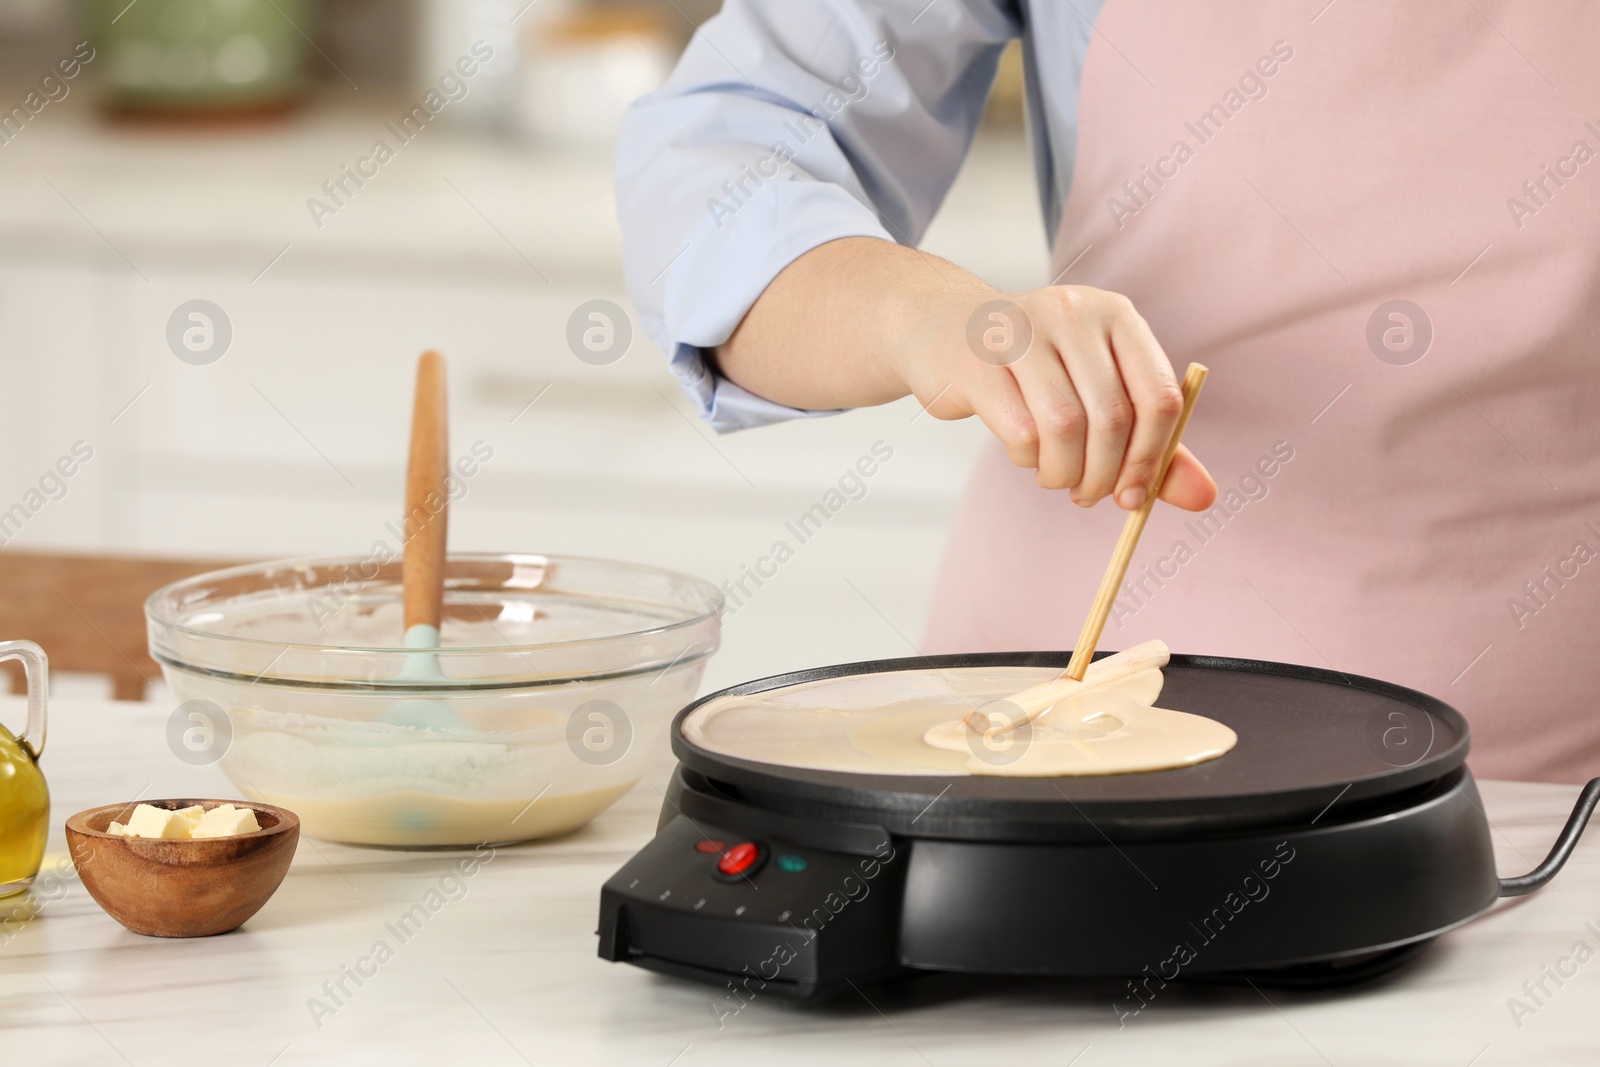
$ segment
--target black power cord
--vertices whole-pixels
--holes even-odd
[[[1526,895],[1540,889],[1551,880],[1566,862],[1583,832],[1589,819],[1600,802],[1600,778],[1594,778],[1584,787],[1570,816],[1549,853],[1542,863],[1532,871],[1522,876],[1500,880],[1499,896],[1506,897]]]

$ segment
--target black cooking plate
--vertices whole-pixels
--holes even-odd
[[[1184,768],[1131,774],[1047,778],[911,776],[827,772],[730,758],[698,748],[682,736],[683,718],[708,701],[847,676],[895,671],[1007,666],[1064,668],[1071,656],[1064,652],[1011,652],[884,660],[819,668],[752,681],[708,695],[685,708],[674,720],[671,746],[685,767],[722,792],[766,809],[807,818],[879,825],[904,836],[990,840],[1137,840],[1183,834],[1222,834],[1276,824],[1333,823],[1364,816],[1425,791],[1464,764],[1469,745],[1467,722],[1453,707],[1415,690],[1364,677],[1302,666],[1221,657],[1173,655],[1158,705],[1214,718],[1235,730],[1239,744],[1221,758]]]

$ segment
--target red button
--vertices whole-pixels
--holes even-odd
[[[697,852],[703,854],[714,854],[723,852],[726,847],[726,843],[719,839],[711,839],[707,838],[696,842],[694,847]]]
[[[735,876],[743,874],[757,862],[760,854],[758,846],[750,842],[742,842],[733,846],[723,853],[717,864],[718,871],[724,875]]]

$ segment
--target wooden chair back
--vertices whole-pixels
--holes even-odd
[[[143,605],[149,594],[169,583],[230,564],[218,562],[46,553],[0,549],[0,640],[28,639],[44,647],[53,671],[110,675],[115,700],[142,700],[148,683],[160,680],[159,666],[148,656]],[[11,692],[23,692],[22,672],[15,662],[0,667],[9,678]],[[5,681],[0,678],[0,692],[6,691]]]

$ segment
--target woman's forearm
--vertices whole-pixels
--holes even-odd
[[[1110,495],[1124,508],[1137,509],[1151,491],[1183,402],[1173,369],[1145,321],[1125,296],[1083,286],[1053,286],[1003,294],[949,262],[883,240],[849,237],[821,245],[795,260],[772,281],[727,342],[714,352],[722,375],[755,395],[792,407],[819,410],[877,405],[914,394],[935,419],[980,418],[1000,439],[1015,464],[1034,469],[1040,486],[1071,489],[1072,499],[1086,507]],[[1161,491],[1166,500],[1196,511],[1211,505],[1216,486],[1193,455],[1181,447]]]
[[[723,376],[752,393],[780,404],[803,409],[855,408],[887,403],[912,392],[900,363],[902,340],[916,329],[923,310],[943,289],[953,295],[990,292],[991,287],[967,272],[939,258],[880,239],[856,236],[825,243],[794,260],[771,282],[727,342],[713,353]]]

